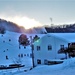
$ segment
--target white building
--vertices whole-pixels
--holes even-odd
[[[28,46],[25,49],[24,46],[20,46],[20,48],[19,48],[19,43],[18,40],[20,35],[21,35],[21,33],[9,32],[7,30],[6,34],[2,35],[2,34],[0,34],[0,65],[7,65],[7,66],[11,64],[13,64],[16,63],[17,64],[17,63],[25,64],[25,68],[27,66],[27,64],[29,64],[30,63],[30,65],[33,65],[30,63],[30,61],[32,61],[32,59],[31,58],[30,55],[31,55],[31,47],[30,46]],[[30,58],[28,59],[28,58]],[[30,59],[30,61],[29,60]],[[29,62],[29,63],[28,62]]]
[[[68,43],[75,42],[75,33],[51,33],[47,34],[40,39],[34,43],[34,51],[33,49],[34,57],[34,65],[36,66],[40,64],[43,64],[41,65],[45,64],[46,60],[58,59],[65,58],[65,54],[58,54],[58,50],[62,47],[68,47]]]

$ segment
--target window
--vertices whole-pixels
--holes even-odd
[[[48,50],[52,50],[52,46],[50,45],[48,45]]]
[[[64,45],[60,45],[60,48],[63,49],[64,49]]]
[[[41,60],[39,59],[37,59],[37,64],[41,64]]]
[[[6,60],[8,60],[8,56],[6,56]]]
[[[30,54],[31,59],[32,58],[32,54]]]
[[[26,56],[26,54],[23,55]]]
[[[11,41],[11,39],[8,40]]]
[[[21,57],[23,57],[23,54],[21,54]]]
[[[20,57],[20,54],[17,56]]]
[[[40,46],[37,46],[37,50],[40,50]]]

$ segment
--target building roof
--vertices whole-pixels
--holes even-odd
[[[65,40],[69,42],[75,42],[75,33],[49,33],[49,35],[51,35]]]
[[[44,37],[48,36],[51,37],[49,36],[54,37],[62,40],[66,40],[65,41],[70,43],[72,42],[75,42],[75,33],[48,33],[44,35],[40,34],[39,36],[40,36],[39,42],[42,38],[46,38]],[[36,40],[35,43],[38,43]]]

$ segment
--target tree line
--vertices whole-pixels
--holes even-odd
[[[66,24],[68,25],[60,25],[56,26],[46,27],[45,28],[48,33],[75,33],[75,24],[68,24],[70,25]]]

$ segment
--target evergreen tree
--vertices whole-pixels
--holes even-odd
[[[41,38],[36,35],[35,36],[33,39],[33,42],[37,41],[37,40]]]
[[[0,32],[1,34],[5,34],[6,31],[4,27],[0,26]]]

